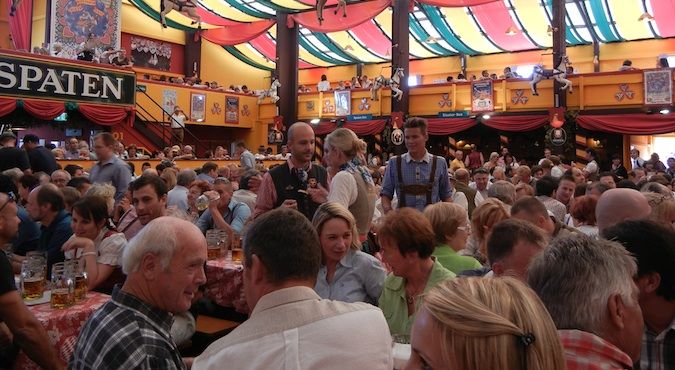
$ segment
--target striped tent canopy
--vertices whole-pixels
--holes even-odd
[[[416,59],[463,54],[474,55],[550,48],[552,44],[550,24],[552,16],[551,0],[418,0],[409,13],[410,49],[411,58]],[[566,0],[567,13],[565,35],[569,46],[589,44],[595,41],[604,43],[646,39],[675,37],[675,23],[670,18],[675,12],[675,0]],[[360,63],[374,63],[390,61],[392,31],[391,8],[387,7],[378,14],[353,28],[335,32],[316,32],[300,24],[300,68],[324,67]],[[296,14],[311,12],[313,17],[316,0],[196,0],[207,36],[208,30],[264,21],[275,20],[277,12]],[[246,42],[222,46],[231,54],[250,65],[269,70],[275,69],[276,50],[276,27],[286,25],[273,25]],[[152,19],[159,20],[159,2],[155,0],[128,0]],[[196,27],[188,18],[176,12],[167,15],[168,27],[190,31]],[[356,6],[379,0],[348,0],[348,12]],[[328,0],[325,12],[332,12],[337,0]]]

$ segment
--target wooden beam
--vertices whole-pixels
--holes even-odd
[[[566,54],[566,38],[565,40],[566,31],[565,14],[566,16],[565,0],[552,0],[552,25],[553,29],[558,31],[553,32],[553,67],[557,66],[560,61],[562,56]],[[567,91],[560,90],[561,84],[556,81],[554,83],[554,96],[553,107],[567,107]]]
[[[276,39],[277,73],[281,86],[279,90],[280,99],[277,103],[279,115],[283,117],[283,123],[287,128],[297,121],[298,112],[297,108],[298,104],[298,69],[299,47],[299,29],[296,23],[291,29],[287,25],[288,13],[277,12],[277,35]]]
[[[392,25],[392,50],[391,54],[392,62],[392,74],[399,68],[403,68],[405,76],[399,88],[403,91],[403,96],[401,100],[392,99],[392,112],[402,112],[407,113],[409,105],[409,96],[408,77],[410,72],[409,65],[409,12],[410,0],[393,0]]]

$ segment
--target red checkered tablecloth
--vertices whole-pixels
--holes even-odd
[[[88,292],[86,300],[71,307],[63,310],[52,309],[48,303],[27,307],[44,327],[51,342],[64,362],[68,362],[73,354],[79,333],[84,324],[93,313],[95,311],[105,303],[110,300],[110,296],[95,292]],[[14,369],[40,369],[40,367],[28,358],[24,352],[20,352],[14,365]]]
[[[215,260],[207,261],[205,271],[207,282],[205,285],[205,296],[209,298],[219,305],[225,307],[233,307],[238,312],[248,314],[249,311],[244,294],[243,285],[243,270],[241,265],[235,264],[224,258]]]

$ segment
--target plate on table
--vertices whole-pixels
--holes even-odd
[[[25,305],[28,306],[41,305],[39,304],[49,303],[51,298],[51,291],[49,290],[45,290],[42,298],[31,300],[24,300]]]

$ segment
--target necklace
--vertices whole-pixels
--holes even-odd
[[[415,300],[420,296],[418,295],[414,295],[410,296],[406,295],[406,301],[408,305],[414,304]]]

